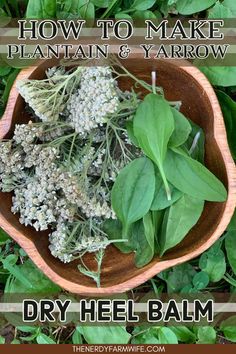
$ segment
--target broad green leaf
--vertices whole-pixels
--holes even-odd
[[[95,17],[95,8],[93,2],[92,2],[88,0],[79,0],[78,7],[78,11],[80,15],[80,17],[86,20],[90,19],[94,19]]]
[[[0,69],[0,75],[1,77],[4,76],[8,75],[10,73],[11,69],[11,67],[9,66],[1,66]]]
[[[84,326],[77,327],[77,329],[82,335],[85,339],[88,344],[126,344],[128,343],[131,336],[126,330],[127,329],[123,326],[106,325],[100,326],[86,326],[88,325]]]
[[[133,120],[133,124],[134,134],[138,141],[140,147],[149,158],[155,162],[159,170],[164,183],[168,198],[170,198],[170,193],[168,184],[163,167],[163,162],[166,156],[167,148],[169,140],[174,130],[174,118],[169,104],[162,96],[154,94],[148,94],[138,108]]]
[[[178,340],[176,335],[173,330],[167,327],[161,327],[160,329],[159,327],[158,333],[159,343],[162,344],[178,344]]]
[[[222,4],[220,1],[217,1],[215,5],[211,8],[209,9],[208,14],[208,18],[210,19],[214,19],[228,18],[233,17],[232,13],[230,9],[224,5],[224,1]]]
[[[176,8],[179,13],[183,15],[190,15],[207,9],[216,3],[217,0],[178,0],[176,4]]]
[[[196,336],[188,327],[182,326],[181,326],[170,327],[171,329],[175,334],[178,340],[179,341],[185,343],[195,343],[196,337]]]
[[[131,19],[133,18],[129,15],[125,13],[118,13],[116,14],[115,15],[115,19]]]
[[[56,344],[56,342],[51,338],[43,333],[40,333],[36,338],[37,343],[40,344]]]
[[[166,210],[159,239],[160,253],[161,256],[169,249],[175,246],[183,240],[183,239],[191,229],[195,225],[199,219],[202,213],[204,205],[204,201],[191,197],[187,195],[183,195],[179,200],[172,205]]]
[[[203,271],[199,271],[194,277],[192,282],[193,282],[194,289],[198,291],[205,289],[209,283],[209,277],[207,273]]]
[[[4,337],[0,335],[0,344],[5,344],[5,338]]]
[[[225,237],[225,246],[228,260],[231,267],[235,275],[236,275],[236,230],[232,231],[228,231]]]
[[[123,225],[123,237],[127,236],[129,227],[136,221],[142,218],[149,210],[154,196],[155,188],[155,173],[153,163],[148,159],[143,157],[135,160],[130,163],[124,168],[121,171],[117,177],[113,187],[111,195],[112,206],[117,216]]]
[[[75,344],[83,344],[82,338],[81,334],[77,328],[77,326],[73,334],[72,339],[72,343]]]
[[[131,8],[134,9],[142,11],[146,10],[150,8],[155,4],[156,0],[134,0],[132,4],[131,3]]]
[[[213,67],[200,67],[201,71],[205,74],[211,83],[212,85],[225,87],[234,86],[236,85],[236,65],[235,67],[231,66],[227,67],[223,66],[218,66]]]
[[[167,178],[177,189],[193,197],[204,200],[213,201],[224,202],[227,198],[227,193],[225,188],[221,181],[216,178],[208,169],[199,162],[193,159],[186,154],[180,149],[174,149],[168,151],[167,156],[164,163],[164,167]]]
[[[214,328],[209,326],[205,326],[203,327],[199,327],[198,330],[197,334],[198,338],[197,344],[215,344],[216,340],[216,332]]]
[[[139,327],[135,327],[133,333],[133,338],[131,339],[131,343],[134,344],[143,344],[141,345],[148,344],[159,344],[158,335],[158,328],[154,327],[140,326]]]
[[[30,333],[34,333],[38,331],[38,328],[34,326],[17,326],[17,330],[21,331],[22,332]]]
[[[169,187],[171,192],[171,200],[168,200],[167,197],[163,183],[163,182],[159,173],[156,173],[156,187],[153,201],[150,209],[154,211],[157,210],[163,210],[170,206],[174,203],[182,196],[183,196],[183,193],[170,184],[169,183]]]
[[[156,19],[156,16],[154,12],[147,10],[143,11],[139,10],[137,12],[136,10],[132,16],[132,18],[137,19]]]
[[[10,280],[10,276],[5,288],[5,293],[48,293],[46,294],[53,293],[58,293],[60,290],[60,288],[46,277],[32,262],[31,260],[27,260],[24,264],[10,267],[8,262],[8,269],[14,277],[13,276]]]
[[[172,112],[173,114],[175,127],[169,141],[169,146],[177,147],[185,143],[188,138],[191,131],[192,130],[191,125],[188,120],[183,114],[176,109],[172,107]]]
[[[111,219],[107,219],[103,224],[103,230],[107,235],[110,240],[116,240],[121,239],[122,235],[122,223],[118,220]],[[128,242],[116,242],[112,243],[122,252],[125,253],[129,253],[133,251],[133,248],[131,244],[127,241]]]
[[[231,219],[230,223],[227,228],[227,231],[231,231],[236,230],[236,209],[235,209],[234,213]]]
[[[6,243],[9,239],[9,237],[1,228],[0,231],[0,245],[2,245]]]
[[[144,219],[137,222],[137,223],[133,225],[132,232],[132,239],[133,243],[135,246],[136,253],[135,254],[135,265],[140,268],[144,266],[149,263],[152,259],[154,255],[154,247],[155,233],[154,226],[152,220],[151,213],[149,212],[142,218]]]
[[[226,338],[227,339],[235,343],[236,341],[236,316],[231,316],[221,323],[220,328],[220,329],[223,333]]]
[[[202,254],[199,261],[199,265],[200,269],[207,273],[211,282],[216,282],[220,281],[223,277],[226,271],[226,264],[224,252],[221,249],[221,240],[215,243],[210,249]]]
[[[231,152],[234,158],[236,159],[236,141],[235,137],[236,125],[236,102],[232,100],[230,96],[223,92],[218,90],[217,92],[217,96],[219,100],[223,114],[226,127],[227,137]]]
[[[110,3],[111,5],[113,0],[91,0],[92,3],[96,6],[100,8],[105,8],[109,7]]]
[[[47,19],[50,18],[55,18],[56,16],[56,0],[29,0],[27,7],[26,16],[26,18]]]
[[[135,136],[134,135],[133,126],[133,122],[131,121],[127,121],[126,123],[126,127],[128,135],[129,138],[132,143],[136,146],[138,146],[138,142]]]
[[[162,272],[158,274],[159,278],[164,280],[167,284],[167,290],[169,294],[172,293],[177,293],[181,291],[182,289],[188,285],[192,285],[192,280],[196,273],[196,271],[193,267],[193,266],[188,263],[184,263],[184,264],[179,265],[172,268],[168,270]]]
[[[7,78],[6,84],[2,97],[1,96],[1,101],[2,101],[4,105],[6,105],[9,95],[11,88],[20,70],[16,69],[15,68]]]

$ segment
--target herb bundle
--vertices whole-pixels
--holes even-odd
[[[177,103],[170,103],[165,100],[162,90],[155,85],[155,73],[151,85],[136,78],[123,67],[115,62],[111,67],[79,67],[66,71],[61,67],[48,69],[46,80],[23,80],[17,84],[20,93],[28,104],[34,119],[27,124],[16,125],[13,139],[0,142],[0,187],[3,192],[14,192],[13,199],[12,212],[20,215],[20,223],[32,226],[38,231],[49,230],[49,248],[53,256],[66,263],[78,258],[81,260],[80,271],[94,279],[99,287],[103,253],[109,244],[114,243],[123,253],[135,252],[135,263],[138,268],[150,262],[155,254],[163,255],[166,251],[180,243],[201,216],[205,201],[224,202],[228,195],[223,185],[204,165],[204,135],[202,130],[182,114]],[[119,76],[126,76],[150,92],[144,99],[132,88],[128,91],[122,91],[118,85]],[[82,256],[87,253],[97,252],[98,272],[89,270],[83,262]]]

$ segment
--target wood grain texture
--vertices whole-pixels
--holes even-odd
[[[149,264],[139,270],[134,264],[133,254],[123,254],[111,245],[106,252],[102,269],[101,288],[96,288],[94,282],[80,273],[77,269],[77,261],[67,264],[63,264],[52,256],[48,249],[48,232],[36,232],[33,228],[24,226],[19,223],[18,215],[14,215],[10,212],[12,195],[8,193],[0,193],[0,226],[23,248],[38,267],[53,281],[70,292],[85,295],[105,295],[124,292],[141,284],[165,269],[187,261],[199,255],[212,245],[225,230],[232,216],[236,202],[236,171],[228,146],[223,118],[219,104],[213,89],[204,75],[196,68],[183,61],[177,63],[173,61],[150,60],[146,61],[137,56],[124,62],[127,68],[133,73],[142,78],[150,75],[151,70],[157,70],[158,78],[158,85],[162,86],[168,100],[182,100],[182,112],[202,127],[206,135],[206,166],[226,185],[228,192],[228,200],[224,203],[206,203],[203,213],[198,223],[181,243],[171,250],[161,259],[156,256]],[[12,137],[15,123],[26,123],[31,117],[25,112],[25,103],[18,93],[14,84],[4,116],[0,123],[0,138]],[[21,71],[17,79],[28,78],[42,79],[46,68],[55,65],[55,61],[41,61],[39,65]],[[84,260],[88,267],[95,267],[94,255],[86,255]],[[120,80],[120,86],[124,89],[129,89],[132,84],[127,78]]]

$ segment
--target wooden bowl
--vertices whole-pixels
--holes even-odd
[[[53,281],[63,288],[71,292],[86,295],[105,295],[124,292],[141,284],[165,269],[187,261],[199,255],[213,244],[225,230],[232,216],[236,202],[236,170],[228,146],[223,118],[220,107],[213,89],[207,79],[198,69],[183,62],[179,64],[173,61],[149,60],[143,60],[137,57],[123,62],[130,71],[139,76],[150,75],[151,70],[157,70],[158,76],[158,85],[163,87],[167,99],[173,101],[182,100],[182,112],[203,128],[206,136],[206,165],[225,185],[228,190],[228,200],[224,203],[206,203],[203,214],[197,224],[180,244],[168,252],[161,260],[157,256],[147,265],[140,269],[135,267],[133,254],[122,254],[113,246],[109,246],[106,252],[102,269],[101,288],[97,288],[94,282],[80,273],[77,269],[77,261],[67,264],[62,263],[51,255],[48,249],[48,232],[36,232],[33,228],[24,226],[19,223],[19,216],[11,214],[12,195],[8,193],[1,193],[0,214],[0,225],[26,252],[37,266]],[[9,101],[3,118],[0,123],[0,138],[11,138],[16,123],[26,123],[31,118],[25,110],[25,103],[18,93],[15,84],[11,91]],[[46,68],[56,65],[54,60],[41,61],[39,65],[22,70],[17,79],[29,78],[40,79],[44,77]],[[84,260],[89,267],[95,268],[94,255],[87,255]],[[128,79],[121,82],[122,88],[129,88],[131,83]]]

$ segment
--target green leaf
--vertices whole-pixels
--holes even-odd
[[[153,201],[150,209],[154,211],[157,210],[163,210],[167,208],[177,201],[182,195],[183,197],[183,193],[170,184],[169,183],[169,187],[171,192],[171,200],[168,200],[167,197],[163,183],[163,182],[159,173],[156,173],[156,187]]]
[[[177,147],[185,143],[189,136],[192,130],[191,125],[188,120],[183,114],[176,109],[172,107],[172,111],[174,119],[175,128],[170,138],[169,142],[169,146],[176,147]]]
[[[196,335],[187,327],[183,326],[178,326],[174,327],[170,327],[171,329],[175,334],[178,340],[179,341],[185,343],[195,343],[196,339]]]
[[[227,228],[228,231],[232,231],[236,230],[236,209],[235,209],[234,213],[231,219],[230,223]]]
[[[233,17],[232,13],[229,8],[227,8],[224,4],[224,2],[222,3],[219,1],[216,2],[216,5],[209,9],[208,13],[208,17],[209,19],[213,19],[228,18]]]
[[[209,326],[205,326],[203,327],[199,327],[198,330],[197,334],[198,338],[197,344],[215,344],[216,340],[216,332],[214,328]]]
[[[176,335],[173,330],[167,327],[161,327],[158,331],[159,343],[162,344],[178,344],[178,340]]]
[[[103,226],[103,230],[107,235],[110,240],[116,240],[121,239],[122,235],[122,225],[120,221],[118,220],[110,219],[108,219],[104,221]],[[112,243],[122,252],[125,253],[129,253],[133,251],[133,248],[131,244],[127,241],[128,242],[116,242]]]
[[[135,265],[140,268],[144,266],[149,263],[152,259],[154,255],[154,250],[155,230],[153,225],[151,213],[149,211],[143,218],[143,220],[141,220],[134,224],[132,230],[132,237],[133,243],[135,246],[136,253],[135,256]]]
[[[209,283],[209,277],[207,273],[202,271],[196,274],[193,279],[193,285],[195,289],[199,291],[205,289]]]
[[[9,237],[1,228],[0,230],[0,245],[4,245],[10,238]]]
[[[226,127],[226,129],[228,141],[232,155],[233,155],[234,159],[236,159],[236,141],[235,137],[236,125],[236,102],[231,99],[227,94],[221,91],[217,90],[217,96],[219,100],[223,114]]]
[[[11,88],[20,70],[18,69],[14,69],[8,77],[7,79],[5,88],[3,94],[1,98],[1,100],[3,103],[3,105],[6,105],[9,95]]]
[[[117,177],[111,192],[111,196],[112,206],[117,216],[123,224],[123,237],[127,236],[129,227],[136,221],[142,218],[149,210],[154,196],[155,188],[155,173],[153,164],[148,158],[138,158],[130,163],[124,168],[121,171]]]
[[[43,333],[40,333],[36,338],[37,343],[40,344],[56,344],[56,342],[48,336]]]
[[[1,77],[5,76],[9,74],[11,70],[11,67],[9,66],[1,66],[0,69],[0,75]]]
[[[131,8],[137,10],[142,11],[146,10],[150,8],[155,4],[156,0],[134,0],[132,4],[131,3]]]
[[[96,6],[100,8],[106,8],[110,6],[112,4],[113,0],[91,0],[92,3]]]
[[[158,329],[154,327],[146,328],[148,327],[141,326],[139,327],[135,327],[133,334],[134,335],[131,341],[132,344],[143,344],[141,345],[148,344],[159,344],[158,335]]]
[[[78,9],[78,11],[80,15],[80,17],[86,20],[90,19],[94,19],[95,17],[95,9],[94,5],[91,1],[87,0],[79,0]]]
[[[140,11],[135,11],[133,15],[132,14],[132,18],[137,19],[156,19],[156,16],[154,12],[147,10],[143,11],[139,10]]]
[[[220,181],[204,166],[199,162],[193,159],[186,154],[180,149],[174,149],[168,151],[167,156],[164,163],[164,167],[167,178],[176,188],[189,195],[196,198],[204,200],[221,202],[225,201],[227,197],[227,193],[225,188],[221,181]]]
[[[207,251],[201,255],[199,262],[199,265],[200,269],[207,273],[211,282],[216,282],[220,281],[223,277],[226,271],[226,265],[224,252],[221,249],[221,240],[219,240]]]
[[[138,146],[138,142],[134,134],[133,127],[133,122],[131,121],[127,121],[126,124],[127,133],[130,140],[135,146]]]
[[[33,326],[17,326],[17,330],[21,331],[22,332],[30,333],[34,333],[38,331],[38,328]]]
[[[60,288],[46,277],[32,262],[31,260],[27,260],[24,264],[10,267],[10,263],[8,261],[8,269],[14,276],[12,279],[8,278],[9,280],[6,285],[5,289],[5,293],[45,293],[49,294],[52,293],[54,294],[59,292]],[[4,265],[5,267],[5,262]]]
[[[193,266],[188,263],[184,263],[184,264],[179,265],[172,268],[168,270],[162,272],[158,274],[158,277],[163,280],[167,283],[167,287],[168,293],[177,293],[179,292],[185,287],[192,284],[192,280],[196,273],[195,268],[194,270]]]
[[[26,14],[26,18],[31,18],[42,19],[55,18],[56,16],[56,0],[29,0],[27,7]]]
[[[106,325],[100,326],[85,326],[77,327],[77,329],[82,335],[85,339],[88,344],[126,344],[128,343],[131,336],[126,330],[127,329],[123,326]]]
[[[183,15],[190,15],[207,9],[216,3],[217,0],[178,0],[176,4],[176,8],[179,13]]]
[[[129,15],[125,13],[121,13],[123,12],[115,14],[115,19],[131,19],[133,18]]]
[[[235,275],[236,275],[236,250],[236,230],[232,231],[228,231],[225,237],[225,246],[228,260],[231,267]]]
[[[148,94],[138,108],[134,117],[133,124],[134,134],[138,141],[140,147],[149,158],[155,162],[159,170],[164,183],[168,198],[170,200],[170,193],[168,184],[163,167],[163,162],[166,156],[168,142],[174,130],[174,118],[169,104],[162,96],[154,94]]]
[[[226,338],[227,339],[235,343],[236,341],[236,316],[231,316],[221,323],[220,328],[220,329],[223,333]]]
[[[179,200],[172,205],[166,210],[162,226],[162,228],[159,240],[160,250],[160,254],[161,256],[169,249],[175,246],[183,240],[183,239],[191,229],[195,225],[199,219],[202,213],[204,205],[204,201],[191,197],[187,195],[183,195]]]
[[[75,344],[83,344],[82,337],[78,329],[77,330],[77,326],[73,334],[72,339],[72,343]]]
[[[216,66],[214,67],[200,67],[201,71],[205,74],[211,83],[212,85],[225,87],[234,86],[236,85],[236,67],[231,66],[227,67],[223,66]]]
[[[5,344],[5,338],[4,337],[0,335],[0,344]]]

